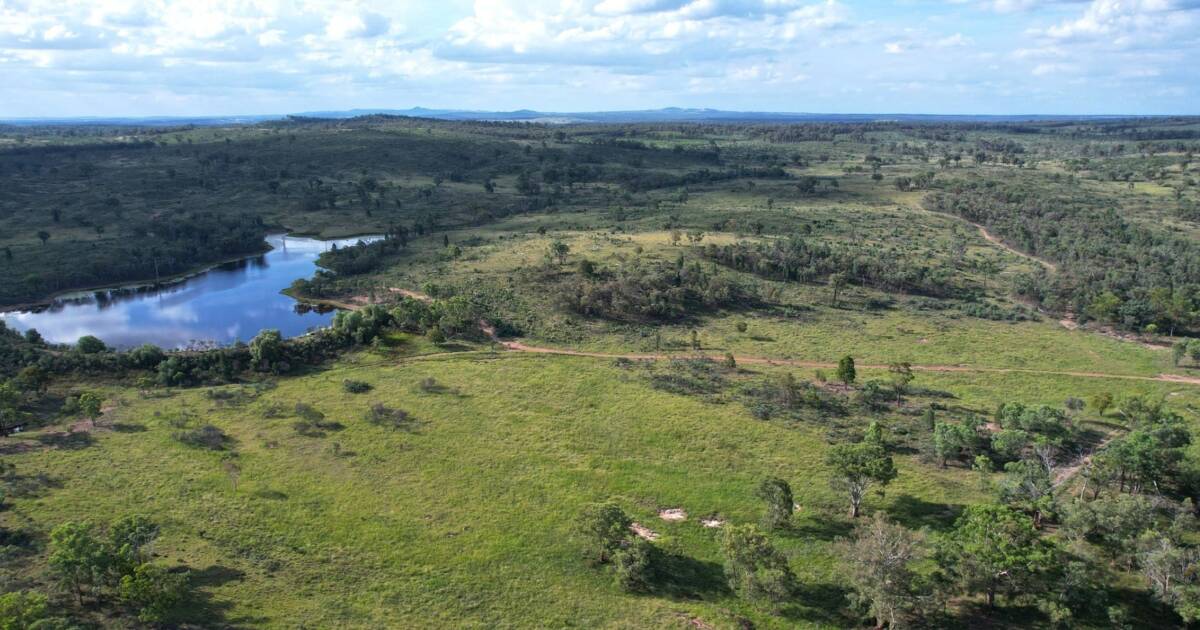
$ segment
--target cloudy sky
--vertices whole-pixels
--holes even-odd
[[[435,107],[499,110],[587,111],[675,106],[768,111],[938,113],[1200,114],[1200,0],[902,0],[893,2],[837,0],[236,0],[0,0],[0,117],[290,113],[325,109]]]

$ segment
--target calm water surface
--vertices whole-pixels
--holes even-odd
[[[334,313],[311,310],[279,292],[297,279],[311,277],[317,269],[315,262],[319,254],[335,244],[340,247],[363,241],[377,240],[378,236],[325,241],[273,234],[266,239],[273,249],[262,255],[219,266],[166,287],[127,288],[75,294],[57,299],[48,307],[40,310],[0,313],[0,317],[10,326],[22,330],[36,328],[49,342],[72,343],[85,335],[94,335],[114,347],[126,348],[149,342],[167,349],[204,344],[227,344],[249,340],[264,328],[279,329],[284,336],[295,336],[330,323]]]

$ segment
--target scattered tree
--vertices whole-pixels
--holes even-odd
[[[721,545],[725,561],[724,571],[730,588],[743,599],[779,605],[791,598],[798,584],[786,558],[773,547],[768,539],[753,525],[732,525],[725,528]]]
[[[891,458],[882,447],[874,444],[860,443],[835,445],[828,454],[826,462],[832,470],[831,486],[836,490],[847,492],[849,496],[851,517],[858,518],[861,504],[870,488],[877,485],[883,487],[890,483],[898,474]]]
[[[756,492],[756,496],[766,502],[766,511],[763,516],[761,522],[763,528],[769,530],[777,529],[785,526],[789,523],[793,513],[794,505],[794,498],[789,484],[781,478],[771,477],[762,481]]]

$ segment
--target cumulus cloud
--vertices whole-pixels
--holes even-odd
[[[748,109],[852,111],[1030,111],[1030,98],[1045,98],[1048,111],[1067,111],[1082,100],[1060,96],[1063,75],[1097,86],[1086,102],[1123,110],[1129,94],[1158,95],[1177,110],[1200,103],[1200,71],[1195,68],[1200,0],[959,0],[896,11],[873,9],[840,0],[483,0],[434,3],[415,0],[0,0],[0,116],[48,114],[225,113],[422,105],[477,108],[597,109],[684,105]]]
[[[1147,39],[1165,39],[1181,33],[1189,33],[1194,37],[1200,3],[1189,0],[1093,0],[1081,16],[1061,22],[1044,30],[1044,35],[1057,40],[1093,40],[1103,38],[1117,45],[1132,45]]]

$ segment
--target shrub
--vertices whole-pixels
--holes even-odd
[[[372,385],[366,382],[352,379],[347,379],[343,381],[343,389],[348,393],[358,394],[367,392],[372,389]]]
[[[174,573],[161,566],[145,563],[136,567],[132,574],[127,574],[121,578],[118,590],[121,601],[137,610],[138,619],[145,623],[159,623],[165,620],[185,599],[189,577],[188,573]]]
[[[295,406],[295,414],[302,419],[314,424],[318,424],[325,419],[325,414],[306,403],[297,403]]]
[[[762,481],[756,492],[756,496],[766,503],[767,509],[762,518],[762,526],[766,529],[776,529],[787,525],[791,518],[794,507],[793,493],[788,483],[782,479],[771,477]]]
[[[95,354],[107,351],[108,349],[105,343],[93,335],[87,335],[80,338],[77,343],[77,348],[80,353],[85,354]]]
[[[771,545],[770,541],[753,525],[730,526],[725,529],[722,541],[722,550],[725,557],[725,574],[731,589],[741,597],[751,601],[761,601],[773,604],[780,604],[788,600],[796,590],[796,580],[785,557]]]
[[[416,421],[409,413],[403,410],[391,408],[381,403],[376,403],[370,407],[365,416],[366,421],[374,425],[380,426],[384,426],[395,429],[411,429],[415,427]]]
[[[47,597],[43,594],[32,591],[15,591],[0,595],[0,629],[7,630],[16,630],[35,627],[35,625],[47,618],[49,609]]]
[[[197,428],[178,431],[173,434],[174,439],[186,445],[199,448],[206,448],[212,450],[223,450],[229,437],[222,430],[210,423]]]
[[[617,585],[627,592],[644,592],[648,590],[653,579],[657,550],[652,543],[641,538],[633,538],[613,554],[614,575]]]
[[[585,541],[589,551],[588,556],[594,561],[600,563],[606,562],[617,549],[627,540],[632,521],[615,502],[604,502],[586,505],[575,524],[575,530]]]

